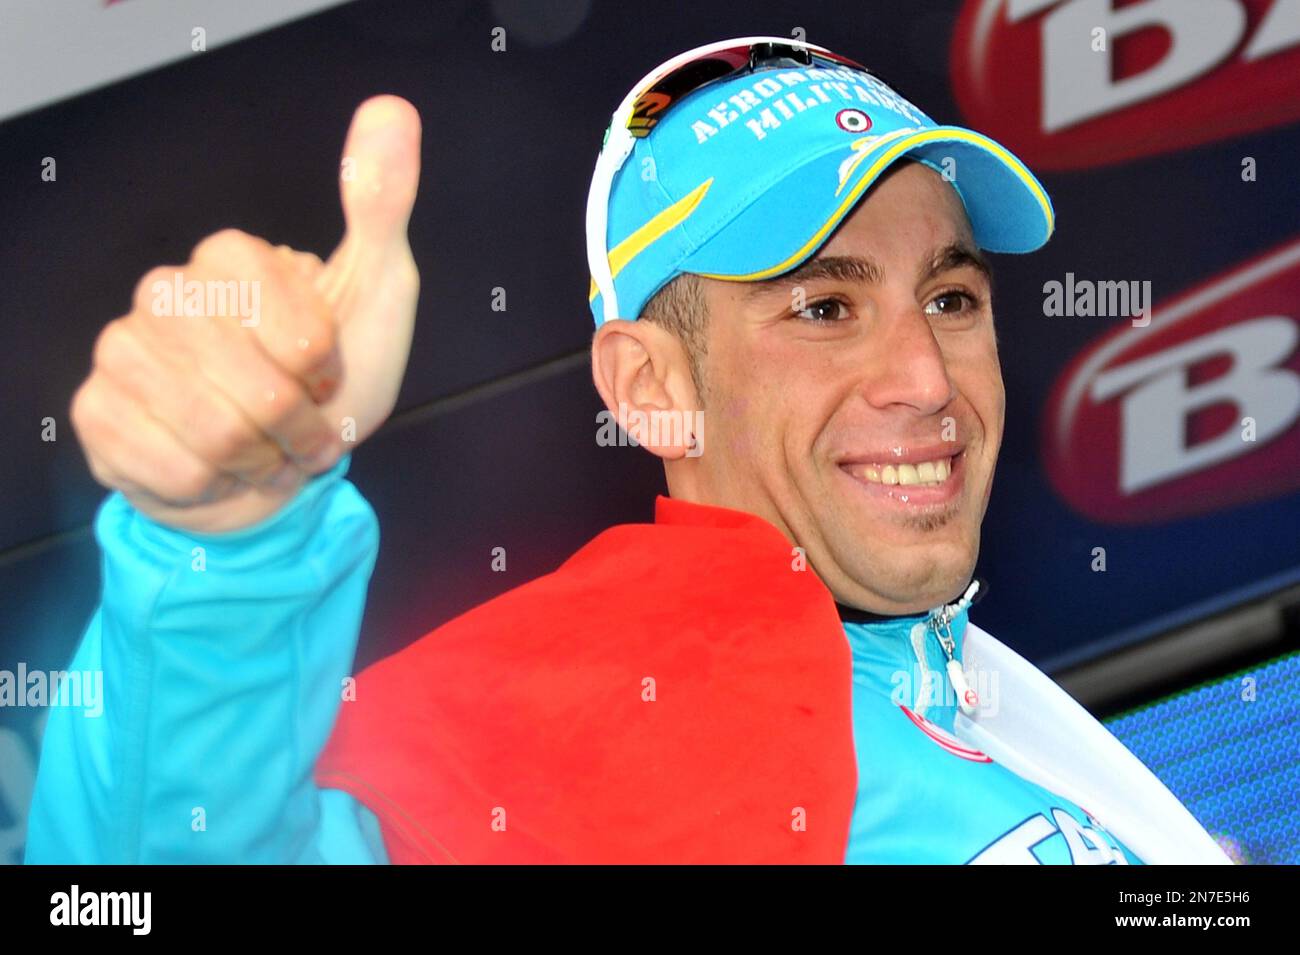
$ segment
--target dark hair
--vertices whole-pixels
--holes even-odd
[[[707,326],[708,312],[704,287],[698,276],[690,273],[682,273],[671,280],[650,298],[644,307],[639,320],[652,322],[672,332],[681,342],[687,354],[692,380],[702,402],[704,395],[704,385],[702,373],[702,362],[707,353]]]

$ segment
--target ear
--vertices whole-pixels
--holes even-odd
[[[666,461],[696,455],[702,435],[695,435],[700,403],[690,372],[689,360],[682,344],[673,333],[651,322],[617,319],[604,322],[594,334],[591,353],[593,380],[608,412],[602,419],[615,421],[638,444]]]

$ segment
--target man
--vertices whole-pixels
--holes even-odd
[[[105,720],[50,714],[30,821],[29,861],[760,862],[1227,862],[1212,839],[1139,761],[1040,672],[967,620],[980,532],[1002,433],[1004,406],[985,250],[1026,253],[1048,240],[1053,210],[1039,182],[1005,149],[972,131],[938,125],[856,64],[821,48],[748,37],[691,51],[652,72],[617,110],[592,182],[589,223],[594,382],[611,415],[664,464],[670,497],[658,499],[655,524],[612,527],[552,573],[468,612],[351,681],[348,675],[377,539],[375,516],[344,476],[352,439],[364,440],[390,413],[407,357],[418,281],[404,232],[418,182],[418,118],[406,102],[385,96],[362,104],[345,145],[345,239],[328,263],[230,231],[203,240],[187,266],[146,274],[131,314],[110,324],[96,346],[95,367],[73,403],[74,420],[96,478],[115,490],[95,521],[104,556],[104,596],[72,666],[105,670]],[[195,282],[259,281],[261,320],[158,315],[152,289],[178,272]]]

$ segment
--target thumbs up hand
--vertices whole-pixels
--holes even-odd
[[[186,265],[154,268],[137,285],[131,312],[107,324],[96,343],[93,368],[72,399],[71,418],[93,474],[102,485],[122,492],[139,511],[168,526],[203,532],[230,531],[262,521],[286,504],[309,478],[328,469],[381,425],[395,405],[409,352],[420,279],[405,234],[420,179],[420,120],[413,106],[397,97],[379,96],[362,103],[354,115],[340,166],[340,187],[346,226],[344,237],[328,261],[230,229],[201,240]]]

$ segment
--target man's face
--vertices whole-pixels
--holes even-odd
[[[990,301],[990,285],[958,195],[935,171],[906,161],[882,177],[814,258],[792,273],[757,284],[703,279],[709,308],[708,347],[704,367],[707,441],[692,483],[704,501],[748,511],[772,521],[805,550],[808,560],[840,602],[884,613],[918,613],[955,597],[973,571],[1003,427],[1005,401]]]

